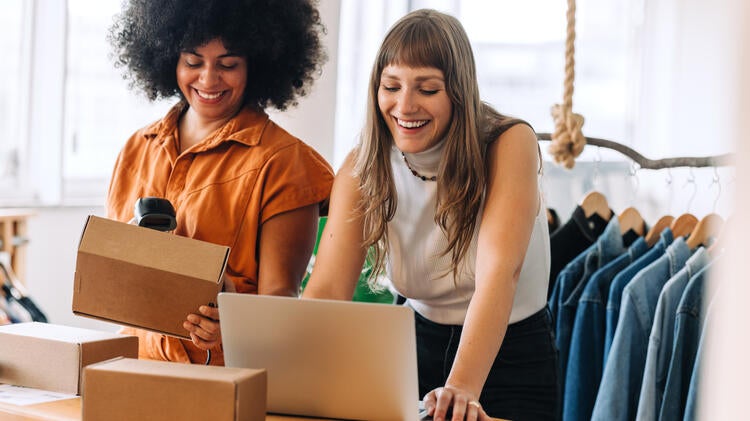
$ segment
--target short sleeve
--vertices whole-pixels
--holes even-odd
[[[263,188],[260,216],[261,224],[276,215],[302,207],[317,203],[322,203],[329,198],[333,182],[333,172],[329,164],[319,154],[306,144],[298,141],[275,152],[268,160],[261,171],[261,177]]]

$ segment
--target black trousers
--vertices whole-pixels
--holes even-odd
[[[483,408],[490,416],[517,421],[532,420],[555,420],[560,418],[561,393],[558,364],[558,353],[552,331],[550,310],[546,307],[530,317],[509,325],[501,347],[490,371],[479,400]],[[455,357],[462,329],[461,325],[446,325],[435,323],[415,313],[417,343],[420,398],[433,389],[444,385]]]

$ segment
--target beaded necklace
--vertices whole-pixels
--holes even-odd
[[[415,177],[419,178],[424,181],[436,181],[437,179],[436,175],[430,176],[432,177],[427,177],[418,173],[417,171],[412,168],[403,152],[401,152],[402,157],[407,167]]]

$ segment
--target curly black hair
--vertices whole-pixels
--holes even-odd
[[[112,47],[116,67],[126,69],[123,76],[130,81],[130,86],[141,89],[150,100],[183,96],[176,81],[176,67],[181,52],[196,48],[216,38],[221,39],[227,49],[247,59],[247,84],[244,95],[244,104],[256,105],[264,109],[271,106],[281,110],[297,103],[297,98],[304,96],[327,58],[321,42],[321,35],[326,33],[314,0],[130,0],[124,3],[122,12],[116,16],[107,38]]]

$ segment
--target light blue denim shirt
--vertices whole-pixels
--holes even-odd
[[[619,318],[621,301],[623,290],[638,272],[662,256],[667,247],[673,242],[673,236],[672,232],[669,228],[665,228],[660,235],[660,240],[647,252],[626,268],[616,275],[611,284],[607,302],[606,319],[606,330],[604,352],[604,364],[607,365],[609,350],[610,350]]]
[[[714,289],[709,287],[707,283],[712,282],[710,275],[710,270],[717,258],[700,271],[689,280],[677,309],[675,323],[675,336],[662,403],[659,415],[659,420],[682,420],[688,396],[690,381],[692,375],[703,325],[705,313],[704,302],[709,303]]]
[[[721,285],[717,285],[717,289],[710,298],[709,305],[703,308],[706,308],[704,321],[697,351],[696,357],[691,376],[687,399],[685,406],[685,413],[683,417],[683,421],[697,421],[697,413],[698,393],[700,385],[700,379],[703,367],[704,356],[707,338],[706,330],[710,328],[712,323],[711,319],[715,316],[715,307],[718,307],[716,296],[720,293]]]
[[[648,248],[646,241],[641,236],[625,252],[595,272],[588,281],[579,300],[572,333],[565,383],[566,390],[575,390],[577,393],[568,393],[564,396],[563,419],[576,420],[589,419],[595,400],[602,374],[604,339],[606,324],[606,307],[610,283],[619,272],[646,252]]]
[[[664,285],[658,300],[654,320],[649,339],[646,361],[638,406],[637,420],[657,420],[661,405],[673,347],[676,311],[684,290],[688,283],[689,279],[706,266],[710,259],[704,247],[699,247],[687,261],[684,267]]]
[[[663,255],[636,274],[623,291],[620,316],[592,414],[592,420],[630,420],[635,419],[645,363],[649,336],[659,295],[665,283],[681,269],[690,256],[690,251],[683,238],[679,236],[667,249]]]
[[[560,371],[560,379],[565,379],[571,337],[574,319],[579,299],[588,280],[598,269],[624,252],[625,249],[617,216],[613,215],[604,231],[593,245],[587,250],[582,271],[578,277],[574,276],[563,278],[560,287],[560,294],[558,298],[558,312],[556,318],[556,337],[559,351]],[[563,396],[565,396],[564,383],[563,386]]]

